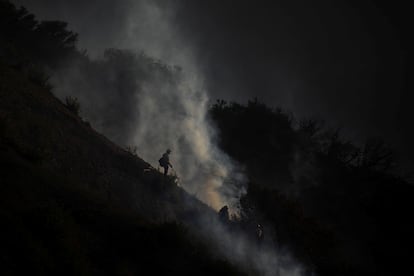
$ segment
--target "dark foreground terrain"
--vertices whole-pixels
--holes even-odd
[[[0,72],[0,218],[1,224],[0,275],[200,275],[239,275],[236,269],[224,260],[213,256],[204,244],[189,232],[187,228],[177,221],[188,220],[202,212],[213,212],[174,184],[173,179],[166,179],[142,160],[130,153],[116,146],[94,130],[46,90],[34,84],[15,70],[2,65]]]

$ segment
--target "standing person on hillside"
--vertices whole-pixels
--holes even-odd
[[[169,155],[171,152],[170,148],[169,150],[168,148],[167,150],[162,156],[159,160],[159,162],[160,166],[164,168],[164,174],[165,176],[169,173],[168,172],[169,167],[173,168],[169,160]]]
[[[220,209],[218,213],[219,219],[223,224],[228,224],[230,219],[229,215],[228,206],[226,205],[224,206]]]
[[[263,226],[261,224],[257,224],[256,230],[257,242],[260,248],[260,245],[261,247],[264,239],[264,233]]]

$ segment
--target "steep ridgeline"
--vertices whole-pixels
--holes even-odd
[[[47,90],[35,84],[18,71],[1,64],[0,77],[0,217],[2,224],[0,270],[0,275],[20,275],[28,273],[32,275],[143,275],[241,275],[235,268],[222,258],[214,256],[204,244],[188,230],[188,225],[196,225],[196,219],[202,212],[204,216],[215,215],[213,211],[175,185],[172,179],[167,179],[140,158],[120,148],[98,133]]]

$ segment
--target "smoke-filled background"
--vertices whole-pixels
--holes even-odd
[[[120,26],[115,25],[114,35],[109,31],[100,43],[99,30],[97,40],[86,40],[86,49],[92,49],[91,57],[83,57],[69,61],[53,74],[51,82],[54,87],[54,93],[62,99],[68,96],[77,97],[81,104],[82,114],[95,128],[120,145],[135,150],[138,155],[157,168],[158,160],[167,148],[172,149],[171,162],[174,167],[173,171],[179,178],[180,183],[186,190],[217,210],[228,204],[235,213],[240,196],[244,194],[246,181],[240,168],[226,155],[217,148],[215,141],[215,130],[207,120],[207,111],[210,103],[203,83],[203,75],[198,67],[191,48],[186,45],[173,27],[172,20],[174,13],[173,7],[160,5],[152,1],[122,1],[116,4],[107,1],[95,3],[94,8],[100,7],[104,11],[114,12],[124,24]],[[67,6],[62,4],[63,11],[84,10],[84,5],[74,3]],[[87,10],[92,3],[85,5]],[[124,49],[119,50],[112,47]]]
[[[403,167],[412,168],[413,149],[411,143],[414,132],[410,121],[413,116],[411,106],[413,99],[408,86],[409,24],[408,8],[399,1],[392,3],[372,0],[335,2],[321,0],[311,2],[298,0],[287,3],[275,1],[236,1],[135,1],[126,0],[116,1],[82,1],[48,0],[28,1],[20,0],[15,2],[26,6],[42,19],[57,19],[69,22],[71,28],[79,34],[79,47],[86,49],[91,57],[99,57],[106,48],[131,49],[135,51],[144,50],[149,56],[158,58],[168,64],[176,64],[184,68],[187,76],[198,76],[197,85],[207,90],[210,99],[221,98],[243,102],[255,96],[271,105],[288,109],[300,118],[312,117],[325,120],[329,125],[342,128],[344,135],[359,143],[367,137],[381,137],[395,148]]]

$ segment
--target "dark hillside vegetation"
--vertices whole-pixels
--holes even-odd
[[[67,98],[64,105],[53,95],[48,80],[51,73],[68,59],[88,61],[87,57],[76,49],[76,34],[68,30],[65,22],[54,21],[40,22],[24,8],[17,8],[11,2],[1,0],[0,5],[0,182],[0,217],[2,229],[0,256],[0,275],[230,275],[242,274],[222,257],[211,251],[190,228],[197,227],[197,220],[201,213],[206,217],[216,215],[212,210],[176,186],[173,178],[165,178],[135,153],[122,149],[94,130],[89,123],[79,117],[80,106],[76,98]]]
[[[391,150],[380,140],[369,140],[362,148],[340,138],[339,132],[325,129],[321,123],[316,121],[303,121],[295,125],[292,117],[278,109],[273,109],[253,99],[244,105],[219,101],[210,108],[210,117],[219,129],[219,143],[222,149],[244,166],[250,180],[247,194],[241,201],[243,218],[247,221],[254,221],[258,218],[270,222],[280,246],[291,246],[299,259],[313,267],[319,275],[389,275],[404,271],[409,266],[413,241],[414,225],[411,219],[414,208],[414,186],[391,173],[389,169],[394,165]]]
[[[1,251],[1,275],[20,275],[28,273],[35,275],[126,275],[146,273],[157,275],[240,275],[226,261],[213,257],[205,245],[184,226],[178,223],[211,211],[201,203],[192,198],[174,184],[173,179],[165,179],[145,162],[126,151],[119,148],[95,131],[46,90],[32,83],[14,69],[2,66],[0,73],[0,154],[1,185],[0,218],[2,222]]]
[[[60,21],[38,21],[33,14],[32,14],[23,7],[17,7],[9,1],[5,0],[0,0],[0,56],[3,61],[11,65],[27,70],[33,66],[39,66],[54,69],[64,60],[81,54],[76,48],[77,34],[67,29],[67,23]]]

